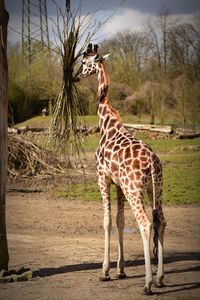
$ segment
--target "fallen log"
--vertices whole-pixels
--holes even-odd
[[[15,192],[20,193],[40,193],[44,191],[41,189],[32,189],[18,188],[9,188],[8,190],[7,188],[7,193],[11,193]]]
[[[200,137],[200,133],[177,133],[177,134],[176,138],[179,139],[192,139]]]
[[[8,127],[8,133],[19,134],[30,132],[36,133],[41,132],[43,132],[47,129],[43,128],[31,128],[27,126],[22,126],[24,127],[18,127],[20,128],[11,127],[13,128]]]
[[[145,130],[150,131],[159,132],[163,133],[170,134],[174,131],[172,131],[172,126],[153,125],[147,124],[134,124],[126,123],[124,124],[127,129]]]

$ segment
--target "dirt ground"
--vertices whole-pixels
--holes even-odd
[[[200,299],[200,236],[199,232],[200,226],[200,206],[164,206],[167,223],[165,246],[165,281],[166,287],[160,289],[153,287],[152,290],[154,294],[150,296],[142,296],[142,290],[144,283],[144,264],[142,242],[133,216],[127,202],[125,211],[126,225],[124,234],[126,267],[127,278],[122,280],[115,279],[117,252],[117,232],[115,223],[116,207],[114,202],[112,206],[113,226],[111,244],[111,257],[112,265],[111,274],[112,280],[108,282],[99,282],[103,257],[104,235],[102,223],[103,219],[103,210],[100,202],[87,202],[57,198],[43,186],[43,192],[14,191],[11,184],[8,188],[7,205],[7,227],[10,261],[10,269],[23,267],[30,267],[33,272],[33,279],[25,282],[7,283],[0,283],[0,299],[5,300],[68,299],[72,300],[83,299],[93,299],[97,300],[108,299],[145,299],[149,298],[154,299]],[[156,268],[153,264],[153,272],[156,273]]]

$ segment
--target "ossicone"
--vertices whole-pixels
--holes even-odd
[[[96,53],[98,52],[98,47],[99,49],[98,44],[91,45],[93,44],[91,43],[89,43],[87,47],[87,51],[86,52],[87,54]]]
[[[92,43],[89,43],[87,47],[87,53],[91,53],[92,51]]]
[[[94,48],[94,52],[97,53],[98,53],[98,48],[99,48],[98,44],[95,44],[93,50]]]

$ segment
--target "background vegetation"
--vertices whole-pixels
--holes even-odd
[[[166,123],[187,128],[198,129],[199,125],[200,101],[200,15],[195,15],[186,23],[182,23],[171,16],[168,11],[164,11],[153,21],[148,21],[142,32],[131,31],[121,32],[109,39],[102,41],[100,45],[100,51],[111,53],[110,59],[107,63],[111,79],[110,94],[112,105],[124,114],[128,113],[142,118],[144,114],[149,116],[148,122],[155,123]],[[60,58],[54,50],[50,66],[46,54],[38,55],[38,59],[24,71],[21,66],[21,50],[19,44],[8,48],[8,56],[10,76],[9,83],[10,122],[16,123],[24,120],[32,116],[40,114],[43,107],[54,101],[58,93],[62,80],[62,76]],[[96,115],[96,79],[92,77],[77,84],[79,92],[79,97],[82,107],[82,114]]]

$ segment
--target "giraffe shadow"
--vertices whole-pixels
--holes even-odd
[[[102,268],[102,262],[98,262],[94,263],[82,263],[78,264],[61,266],[57,267],[53,267],[43,268],[36,270],[33,271],[33,277],[47,277],[56,275],[60,274],[76,272],[82,271],[97,270]],[[176,262],[196,261],[200,261],[200,253],[198,252],[178,252],[176,253],[169,253],[165,256],[164,261],[166,265],[169,264]],[[178,269],[174,268],[165,272],[167,274],[171,274],[193,272],[199,272],[200,270],[200,265],[196,266],[192,266],[184,268]],[[126,268],[131,267],[135,267],[144,265],[144,258],[140,259],[130,260],[126,261]],[[143,275],[135,275],[133,276],[128,276],[127,279],[134,278],[140,278],[145,276]],[[116,268],[117,266],[116,262],[111,262],[111,268]],[[153,265],[154,261],[152,258],[152,263]]]
[[[94,270],[98,270],[102,268],[102,262],[98,262],[94,263],[82,263],[78,264],[61,266],[53,268],[54,267],[43,268],[33,271],[33,278],[40,277],[48,277],[56,275],[61,274],[76,272]],[[200,282],[186,283],[188,282],[180,284],[172,284],[166,285],[164,289],[154,288],[153,295],[158,296],[158,297],[167,294],[167,295],[178,292],[189,291],[195,290],[200,288]],[[197,265],[197,263],[200,259],[200,252],[177,252],[175,253],[169,253],[165,256],[164,260],[166,266],[172,264],[176,262],[190,262],[195,261]],[[200,263],[199,265],[187,267],[179,269],[173,268],[166,271],[165,274],[177,274],[191,272],[200,272]],[[130,260],[126,261],[126,269],[130,267],[144,266],[144,259],[136,259],[134,260]],[[139,275],[128,276],[124,280],[137,279],[144,278],[144,274],[137,274]],[[116,268],[117,266],[116,262],[111,262],[111,268]],[[152,265],[154,261],[152,258]],[[112,279],[113,281],[119,279]]]
[[[176,284],[170,285],[166,285],[167,290],[158,291],[154,291],[153,294],[158,296],[160,295],[169,294],[182,291],[186,291],[191,290],[189,291],[200,288],[200,283],[198,282],[193,282],[191,283]]]

